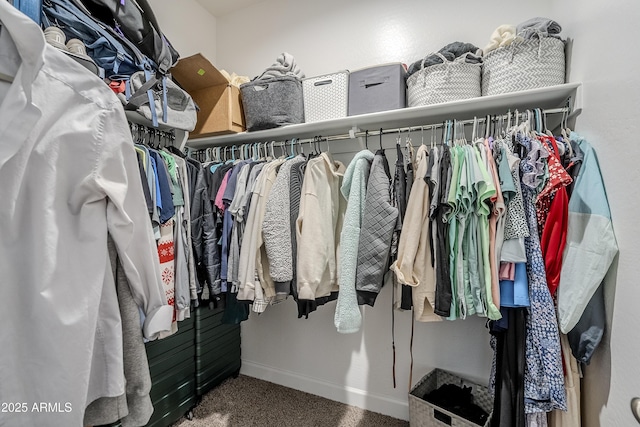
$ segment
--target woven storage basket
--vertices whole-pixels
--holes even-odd
[[[477,97],[481,96],[481,64],[466,63],[466,55],[461,56],[452,61],[447,60],[442,54],[436,53],[444,62],[424,68],[425,57],[422,62],[421,69],[410,76],[407,80],[407,94],[409,107],[435,104]]]
[[[422,399],[424,395],[440,387],[445,384],[453,384],[461,387],[463,386],[472,387],[473,403],[479,406],[489,414],[489,416],[483,427],[488,427],[490,424],[493,405],[493,397],[487,388],[464,379],[456,375],[440,369],[434,369],[420,380],[412,389],[409,395],[409,401],[410,423],[411,427],[443,427],[447,426],[460,427],[478,427],[478,425],[461,417]]]
[[[482,78],[482,96],[501,94],[563,84],[565,83],[565,45],[563,41],[553,37],[541,37],[514,43],[508,46],[499,48],[488,53],[484,58]]]
[[[304,104],[304,109],[305,123],[347,117],[348,107],[348,95],[349,71],[341,71],[335,73],[314,77],[307,78],[302,80]]]

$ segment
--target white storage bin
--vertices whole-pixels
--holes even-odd
[[[339,118],[347,116],[348,104],[348,92],[349,72],[346,70],[320,76],[307,78],[302,81],[303,88],[304,110],[305,122],[315,122],[319,121]]]

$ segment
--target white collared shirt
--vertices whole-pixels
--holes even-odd
[[[24,412],[0,412],[0,426],[81,426],[86,405],[99,397],[121,395],[125,392],[122,359],[121,321],[107,249],[107,232],[113,237],[135,300],[145,313],[144,336],[150,339],[170,329],[173,312],[162,291],[156,247],[144,199],[134,147],[122,106],[107,86],[81,66],[46,43],[39,27],[5,1],[0,1],[0,73],[15,76],[12,83],[0,81],[0,294],[3,298],[0,313],[0,402],[26,403]]]

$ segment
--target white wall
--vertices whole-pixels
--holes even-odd
[[[201,53],[215,65],[216,57],[216,18],[195,0],[148,0],[163,32],[183,58],[196,53]]]
[[[218,33],[217,65],[251,77],[257,75],[283,51],[293,54],[307,75],[311,76],[343,69],[351,69],[393,61],[409,63],[453,41],[471,42],[481,47],[487,42],[494,28],[503,23],[518,23],[533,16],[547,16],[551,8],[550,2],[513,1],[507,3],[495,0],[482,2],[482,7],[472,0],[458,2],[362,0],[291,1],[275,0],[263,2],[240,12],[217,17]],[[409,384],[409,339],[411,328],[410,313],[396,313],[397,389],[392,384],[391,319],[390,287],[383,290],[374,308],[365,307],[363,328],[360,333],[346,336],[337,333],[333,324],[335,302],[321,308],[307,320],[297,319],[295,304],[291,301],[267,309],[265,315],[251,317],[242,327],[243,351],[243,373],[408,420],[407,395]],[[484,319],[472,318],[466,321],[415,324],[413,383],[434,367],[450,370],[484,383],[488,381],[492,356]],[[335,157],[347,163],[359,145],[345,141],[344,146],[331,149],[343,152]]]
[[[353,70],[361,67],[394,61],[409,63],[453,41],[467,41],[482,47],[487,43],[494,28],[503,23],[518,23],[533,16],[544,15],[549,11],[551,0],[535,1],[505,1],[493,0],[483,1],[481,6],[473,0],[447,1],[401,0],[391,2],[387,0],[296,0],[269,0],[235,13],[218,16],[218,63],[221,67],[254,77],[285,51],[294,55],[304,72],[309,76],[345,69]]]
[[[571,80],[584,82],[584,110],[578,120],[577,127],[580,133],[586,136],[597,151],[607,190],[620,251],[617,268],[607,280],[606,295],[609,319],[608,329],[602,346],[586,370],[584,385],[583,409],[585,426],[630,426],[637,425],[629,409],[630,400],[635,396],[640,396],[640,345],[638,303],[640,299],[640,288],[637,283],[640,272],[640,232],[637,215],[640,210],[640,170],[638,163],[640,148],[636,137],[640,132],[638,117],[640,110],[640,58],[630,52],[635,41],[640,40],[640,28],[637,23],[640,13],[640,3],[634,0],[618,0],[611,2],[600,0],[570,0],[554,3],[552,13],[563,25],[566,34],[574,39]]]

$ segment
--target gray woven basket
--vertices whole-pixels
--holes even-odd
[[[481,64],[466,63],[466,55],[461,56],[452,61],[447,60],[442,54],[436,53],[444,62],[424,68],[424,58],[420,69],[407,79],[407,95],[409,107],[429,105],[477,97],[481,96]]]
[[[499,48],[488,53],[484,58],[482,78],[482,96],[514,92],[563,84],[565,83],[565,45],[563,41],[553,37],[541,37],[513,43],[508,46]]]
[[[478,427],[478,425],[461,417],[422,399],[424,395],[440,387],[445,384],[453,384],[461,387],[463,386],[472,387],[473,403],[477,405],[490,414],[486,422],[483,427],[487,427],[490,425],[493,406],[493,397],[488,388],[469,381],[449,372],[439,369],[434,369],[420,380],[412,389],[409,395],[409,401],[410,423],[411,427]]]

